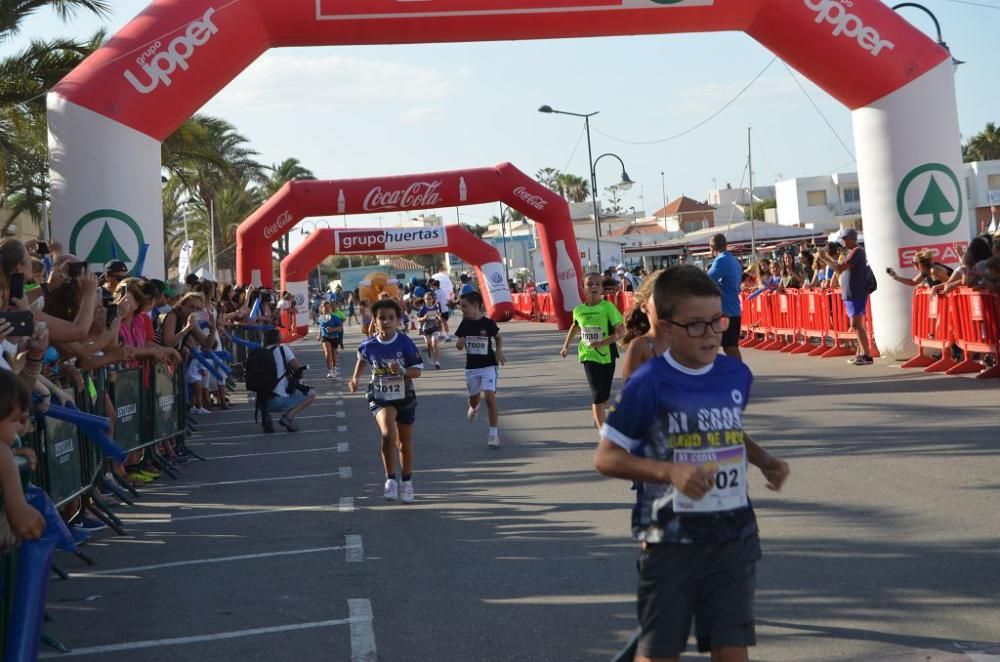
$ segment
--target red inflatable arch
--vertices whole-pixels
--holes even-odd
[[[307,300],[309,274],[318,264],[331,255],[370,255],[423,254],[451,252],[475,267],[479,278],[480,290],[486,302],[488,315],[497,322],[508,322],[515,313],[499,252],[495,248],[459,225],[424,228],[396,228],[336,229],[322,228],[314,232],[281,262],[281,289],[289,291],[305,304]],[[294,335],[301,337],[308,334],[309,316],[306,305],[301,305]]]
[[[909,268],[903,259],[915,248],[968,242],[972,235],[963,176],[953,62],[949,54],[880,0],[421,0],[156,0],[55,87],[47,97],[54,236],[76,254],[88,255],[109,229],[133,261],[143,245],[149,246],[145,273],[163,277],[163,230],[160,182],[160,142],[270,47],[489,41],[720,31],[745,31],[852,110],[866,245],[873,268],[880,274],[886,267]],[[902,288],[881,288],[872,295],[875,335],[884,354],[903,355],[912,350],[909,293]],[[940,190],[948,200],[945,213],[928,213],[920,201],[931,190]]]
[[[480,204],[501,201],[535,221],[560,328],[569,328],[572,309],[582,301],[580,281],[581,266],[568,206],[564,199],[536,182],[507,162],[494,167],[389,177],[326,181],[296,181],[287,183],[239,227],[237,233],[237,280],[242,283],[273,284],[271,246],[276,239],[286,234],[301,220],[308,217],[337,214],[383,213]],[[509,291],[499,255],[470,233],[449,230],[446,237],[442,234],[426,246],[412,240],[400,242],[375,242],[370,250],[349,251],[362,254],[454,252],[476,266],[483,276],[481,283],[488,284],[493,304],[506,303],[497,297],[504,296],[509,303]],[[284,289],[300,288],[298,294],[304,294],[308,271],[335,251],[330,234],[320,246],[315,233],[303,243],[315,251],[289,266],[282,262],[282,280]],[[391,234],[388,230],[376,236],[385,238]],[[391,232],[407,233],[417,231],[400,229]],[[346,252],[343,245],[337,245],[341,252]]]

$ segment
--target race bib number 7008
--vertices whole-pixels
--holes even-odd
[[[470,336],[465,338],[465,343],[467,354],[471,355],[484,356],[488,355],[489,345],[489,337]]]
[[[749,506],[746,479],[746,453],[744,445],[726,448],[702,450],[674,450],[673,463],[706,466],[715,471],[715,484],[712,490],[699,500],[695,500],[685,495],[678,490],[675,494],[674,511],[678,513],[704,513],[721,512],[739,509]]]

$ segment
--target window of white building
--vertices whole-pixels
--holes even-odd
[[[827,199],[827,192],[824,190],[819,190],[817,191],[807,191],[807,204],[809,207],[826,206],[828,202]]]
[[[849,187],[843,189],[843,199],[844,203],[860,203],[860,192],[858,187]]]
[[[996,190],[1000,190],[1000,174],[991,174],[987,176],[987,186],[988,190],[992,191]]]

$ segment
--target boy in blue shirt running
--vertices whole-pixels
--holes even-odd
[[[594,462],[599,473],[638,482],[631,524],[635,539],[640,542],[638,602],[640,629],[636,662],[679,661],[694,621],[699,652],[711,652],[713,662],[742,662],[748,659],[747,647],[755,644],[753,608],[756,563],[760,556],[757,524],[747,490],[747,470],[750,463],[761,469],[771,490],[780,490],[790,471],[787,463],[764,452],[743,429],[743,414],[749,399],[752,373],[741,361],[717,353],[730,319],[723,315],[719,288],[709,275],[692,266],[676,266],[659,274],[651,298],[657,314],[657,331],[669,340],[670,350],[640,367],[626,384],[601,431],[601,438]]]
[[[372,305],[373,334],[362,342],[358,350],[358,359],[349,387],[352,393],[356,392],[360,375],[366,364],[371,366],[372,378],[367,390],[369,406],[381,434],[381,453],[386,475],[384,497],[388,500],[399,499],[405,503],[412,503],[415,497],[412,478],[413,464],[413,426],[415,422],[417,401],[413,381],[421,376],[423,364],[419,350],[410,338],[398,332],[398,326],[403,314],[400,304],[392,299],[383,299]],[[401,485],[396,479],[395,462],[398,451],[401,468]]]

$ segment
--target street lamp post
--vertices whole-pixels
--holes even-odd
[[[584,118],[588,152],[588,164],[590,168],[591,191],[595,228],[595,239],[597,246],[597,255],[598,271],[604,272],[601,253],[600,240],[601,235],[598,203],[597,196],[596,167],[597,162],[606,156],[614,156],[622,166],[622,182],[618,186],[624,190],[630,188],[633,183],[628,177],[621,158],[613,154],[603,154],[595,160],[592,155],[592,148],[589,119],[600,112],[599,111],[583,114],[557,110],[548,105],[543,105],[537,111],[548,114],[560,114]]]
[[[509,263],[507,245],[505,226],[505,217],[506,211],[502,202],[499,203],[500,214],[499,218],[500,222],[502,242],[504,257],[505,276],[508,283],[510,281],[509,274]]]

